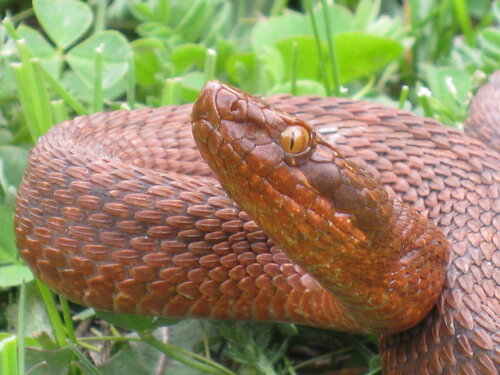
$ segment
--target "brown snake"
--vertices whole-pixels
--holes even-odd
[[[490,146],[457,130],[441,126],[436,121],[380,105],[341,98],[274,96],[265,101],[290,115],[272,109],[262,101],[217,83],[208,83],[195,105],[101,113],[65,122],[40,139],[30,155],[29,164],[18,195],[15,220],[19,251],[35,273],[48,285],[74,301],[103,310],[161,316],[285,321],[352,332],[381,332],[381,352],[385,374],[497,374],[500,361],[499,313],[500,253],[500,155],[495,128],[479,128],[475,133],[491,138]],[[489,111],[500,103],[500,74],[478,93],[470,116],[481,124],[498,121]],[[192,109],[194,135],[202,153],[238,206],[230,200],[201,156],[190,131]]]

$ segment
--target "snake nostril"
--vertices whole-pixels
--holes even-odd
[[[237,98],[231,102],[228,109],[233,121],[242,122],[247,121],[248,117],[247,103],[246,101],[239,98]]]
[[[241,109],[239,105],[239,101],[237,100],[235,100],[231,103],[230,108],[231,113],[235,114]]]

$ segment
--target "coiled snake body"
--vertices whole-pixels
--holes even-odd
[[[291,115],[276,111],[260,100],[218,83],[208,83],[195,105],[103,113],[77,118],[53,128],[34,148],[18,196],[15,220],[19,252],[38,276],[54,289],[73,300],[102,310],[163,316],[284,321],[348,331],[381,333],[382,364],[386,374],[498,374],[499,359],[500,157],[493,128],[480,128],[476,132],[493,140],[489,146],[461,132],[406,112],[364,102],[335,98],[277,96],[266,99],[268,103]],[[495,120],[483,106],[499,106],[500,75],[479,92],[472,115],[482,124]],[[200,152],[207,160],[234,203],[221,188]],[[191,135],[191,112],[196,143]]]

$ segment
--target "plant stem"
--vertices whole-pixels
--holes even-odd
[[[166,354],[172,358],[182,363],[192,367],[207,374],[222,375],[236,375],[235,373],[213,361],[204,357],[179,347],[159,341],[153,336],[151,332],[139,332],[143,342],[147,343],[153,347]]]
[[[324,20],[325,24],[327,44],[329,53],[329,59],[331,71],[333,78],[333,93],[336,97],[340,95],[340,85],[338,65],[337,62],[335,48],[334,36],[331,30],[330,19],[327,13],[327,4],[326,0],[321,0]]]
[[[25,337],[25,315],[26,293],[26,285],[24,281],[23,281],[20,287],[19,301],[18,310],[17,338],[17,354],[18,364],[17,366],[19,374],[25,374]]]
[[[93,99],[92,112],[98,112],[102,111],[103,107],[103,81],[102,83],[103,77],[103,46],[102,44],[94,50],[94,90]]]
[[[309,14],[312,27],[314,35],[315,42],[320,64],[320,69],[322,73],[326,94],[330,97],[332,93],[327,72],[326,71],[325,59],[324,57],[323,48],[320,37],[315,15],[313,9],[312,4],[312,0],[304,0],[304,7]]]

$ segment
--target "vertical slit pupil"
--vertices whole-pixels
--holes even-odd
[[[290,141],[290,150],[293,150],[294,149],[295,139],[295,133],[297,132],[293,131],[291,132]]]

